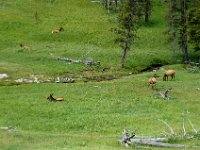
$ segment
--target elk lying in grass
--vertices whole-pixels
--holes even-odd
[[[47,97],[48,100],[53,101],[60,101],[58,102],[64,101],[64,98],[55,98],[54,99],[53,94],[49,94],[51,95]]]
[[[20,46],[21,48],[26,49],[30,49],[30,46],[24,45],[21,43]]]
[[[168,76],[171,76],[171,80],[174,79],[175,79],[175,75],[176,71],[174,70],[166,70],[163,76],[163,81],[168,81]]]
[[[58,33],[65,30],[64,29],[63,27],[58,28],[60,29],[56,29],[52,30],[52,33]]]
[[[148,88],[151,84],[151,86],[153,89],[156,85],[157,79],[155,79],[159,77],[159,76],[155,74],[150,78],[149,78],[148,82],[149,82]]]

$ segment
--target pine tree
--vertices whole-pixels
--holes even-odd
[[[192,42],[193,48],[194,46],[195,51],[200,51],[200,10],[199,5],[200,7],[200,1],[198,0],[193,0],[192,3],[192,7],[189,11],[188,20],[188,30],[189,40],[191,44]]]
[[[178,38],[177,31],[179,24],[179,16],[177,12],[179,11],[178,6],[178,1],[180,0],[176,1],[178,0],[169,0],[168,3],[168,12],[167,16],[168,26],[168,30],[167,32],[169,36],[168,41],[171,45],[172,48],[174,61],[176,61],[177,46],[176,46],[178,42],[177,41]]]
[[[118,0],[113,0],[115,1],[111,0],[101,0],[102,6],[109,11],[109,13],[113,12],[113,8],[115,8],[115,13],[117,10],[118,4]],[[115,4],[115,6],[113,6],[113,1]]]
[[[183,57],[184,62],[189,62],[188,46],[187,33],[188,33],[187,26],[187,17],[189,0],[169,0],[168,3],[169,8],[168,15],[168,23],[169,29],[168,33],[170,37],[170,41],[177,41],[177,43],[180,47],[182,51]]]
[[[188,4],[187,0],[180,0],[180,24],[179,26],[180,30],[179,28],[180,40],[180,45],[183,52],[183,58],[186,63],[190,62],[189,61],[188,47],[187,34],[187,9],[188,5],[187,2]]]
[[[119,26],[115,31],[118,35],[118,39],[117,37],[116,42],[118,42],[122,48],[121,66],[122,68],[125,67],[125,64],[127,53],[136,37],[136,33],[140,23],[140,15],[138,15],[139,6],[141,5],[140,0],[123,0],[122,2],[121,0],[121,5],[120,12],[118,18]]]
[[[152,0],[144,0],[144,8],[145,18],[145,22],[148,23],[149,21],[152,10]]]

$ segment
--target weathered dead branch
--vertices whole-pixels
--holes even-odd
[[[0,130],[6,130],[10,132],[15,132],[16,130],[17,129],[11,126],[7,126],[9,127],[0,127]]]
[[[160,97],[161,96],[164,100],[168,100],[171,99],[171,96],[169,96],[169,92],[171,91],[171,88],[167,88],[169,89],[165,89],[164,92],[156,92],[158,93],[154,94],[154,97]]]
[[[127,147],[132,143],[132,139],[135,137],[135,133],[134,130],[130,136],[129,133],[124,129],[122,133],[122,138],[120,142],[121,142],[121,144],[125,145]]]
[[[76,60],[69,58],[63,58],[59,57],[58,60],[67,61],[65,62],[74,63],[80,63],[84,64],[88,66],[100,66],[100,61],[85,60]]]
[[[67,77],[57,77],[56,81],[54,82],[59,83],[74,83],[75,81],[75,79]]]
[[[127,147],[133,143],[144,145],[147,145],[161,147],[173,147],[180,148],[178,147],[183,147],[185,146],[181,144],[177,144],[165,143],[166,142],[170,139],[166,138],[135,138],[135,132],[133,132],[130,134],[124,129],[122,133],[122,140],[121,138],[120,143]]]
[[[188,119],[188,120],[194,132],[197,134],[198,132],[194,127],[194,126],[189,118]]]
[[[188,67],[185,69],[189,72],[194,73],[198,73],[199,71],[200,70],[196,67]]]
[[[134,139],[131,141],[137,144],[148,145],[160,147],[173,147],[180,148],[178,147],[183,147],[185,146],[181,144],[177,144],[163,143],[169,140],[166,138],[148,138],[146,139]]]
[[[184,112],[183,115],[183,120],[182,124],[183,132],[183,136],[187,136],[186,135],[185,122],[186,112]]]
[[[173,129],[167,122],[160,119],[157,119],[166,125],[170,130],[171,134],[174,135],[175,134]]]

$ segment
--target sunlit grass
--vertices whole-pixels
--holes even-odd
[[[37,149],[41,150],[70,149],[74,150],[81,149],[93,150],[100,149],[104,150],[125,149],[117,142],[121,137],[121,133],[124,128],[131,130],[136,130],[137,136],[148,136],[153,137],[162,136],[163,131],[169,132],[169,129],[158,119],[167,121],[173,128],[176,135],[182,135],[182,113],[187,111],[187,116],[192,122],[197,130],[199,130],[200,122],[198,119],[199,113],[199,93],[198,89],[200,84],[199,73],[190,73],[185,70],[182,65],[168,66],[164,68],[174,68],[177,70],[176,81],[162,82],[163,71],[156,72],[159,76],[157,86],[157,91],[147,88],[147,79],[154,74],[151,72],[128,76],[128,75],[149,67],[153,64],[170,64],[172,61],[172,54],[169,47],[165,42],[165,35],[163,34],[166,30],[165,13],[165,5],[160,5],[160,1],[156,2],[152,14],[151,22],[148,24],[143,24],[138,31],[138,39],[134,45],[128,53],[127,61],[125,69],[120,69],[121,48],[114,43],[115,35],[111,32],[111,28],[116,26],[116,14],[109,14],[96,3],[92,3],[88,0],[3,0],[0,4],[0,73],[6,73],[10,77],[0,81],[0,105],[0,127],[11,126],[17,128],[17,132],[9,132],[0,129],[0,149],[6,150],[25,149]],[[43,79],[42,80],[50,79],[53,81],[58,75],[62,76],[73,77],[77,79],[75,84],[55,84],[57,83],[25,84],[19,85],[13,82],[15,79],[24,78],[31,78],[32,74]],[[101,67],[96,67],[86,66],[82,64],[72,64],[58,60],[58,57],[65,57],[77,60],[87,59],[101,62]],[[156,92],[162,92],[167,88],[173,88],[169,95],[173,98],[168,101],[153,96]],[[190,149],[199,148],[199,141],[197,138],[189,141],[180,140],[180,143],[187,144]],[[53,92],[55,97],[62,97],[66,100],[61,103],[53,103],[48,101],[47,96]],[[82,82],[89,80],[96,80],[101,81],[103,77],[117,78],[117,80],[98,82]],[[51,30],[63,26],[65,31],[58,34],[51,34]],[[187,133],[193,132],[187,119],[185,125]],[[31,47],[28,49],[23,49],[18,46],[22,43]],[[38,17],[37,23],[34,15],[37,11]],[[148,148],[153,149],[152,147],[136,147],[137,148],[144,149]],[[105,68],[106,72],[101,71]],[[129,149],[134,149],[134,146]]]
[[[153,96],[156,92],[147,86],[147,79],[153,74],[151,73],[130,76],[119,80],[115,80],[107,82],[87,83],[63,84],[31,84],[15,86],[0,87],[1,104],[0,107],[0,122],[1,126],[12,126],[17,128],[17,134],[27,137],[30,131],[30,136],[37,142],[37,138],[40,134],[45,133],[44,138],[48,140],[51,133],[59,135],[51,140],[57,140],[61,138],[61,143],[54,144],[49,147],[57,145],[61,147],[66,138],[72,137],[73,148],[77,148],[80,143],[87,141],[89,142],[89,147],[101,147],[101,149],[107,149],[101,145],[105,145],[109,150],[116,146],[121,134],[122,129],[136,130],[138,136],[164,136],[160,133],[164,131],[169,132],[167,127],[158,119],[164,120],[170,124],[177,135],[183,135],[182,126],[183,112],[188,112],[187,116],[192,122],[197,130],[200,123],[197,117],[199,114],[198,110],[199,106],[199,91],[195,90],[200,86],[199,74],[194,74],[178,69],[175,81],[162,82],[162,78],[158,78],[157,92],[163,92],[167,88],[173,88],[169,95],[173,98],[168,101],[161,98],[156,98]],[[64,97],[66,101],[59,103],[55,103],[49,102],[46,98],[50,93],[54,93],[55,97]],[[95,137],[98,136],[103,136],[100,143],[92,142],[87,140],[87,136]],[[14,138],[22,143],[18,145],[21,150],[27,144],[34,149],[28,141],[23,142],[17,137]],[[187,119],[185,124],[187,133],[194,132]],[[3,137],[7,136],[12,139],[13,134],[8,135],[4,132],[0,135]],[[45,142],[41,142],[41,147],[46,146]],[[162,76],[163,72],[159,70],[158,75]],[[70,143],[65,143],[64,147],[70,146]],[[81,138],[79,144],[75,138]],[[106,142],[108,137],[111,137],[110,142]],[[6,145],[12,145],[12,141]],[[190,141],[194,144],[198,144],[194,141]],[[63,133],[65,137],[60,137]],[[1,147],[6,147],[1,144]]]
[[[56,57],[67,57],[73,59],[88,59],[101,62],[100,68],[111,67],[117,69],[120,65],[121,49],[114,41],[116,36],[110,29],[116,26],[117,14],[108,14],[106,10],[102,9],[101,5],[91,2],[87,0],[77,1],[70,0],[66,1],[38,1],[36,0],[20,1],[7,0],[2,2],[2,9],[0,9],[1,21],[0,26],[1,30],[0,39],[0,60],[4,62],[4,65],[0,65],[0,68],[12,78],[18,78],[19,75],[28,77],[28,74],[22,74],[28,70],[31,74],[48,74],[55,75],[67,71],[71,71],[76,73],[88,67],[75,64],[68,65],[64,62],[58,62]],[[157,4],[153,10],[151,22],[149,25],[142,25],[138,32],[138,36],[139,38],[128,53],[127,62],[126,66],[128,70],[122,70],[126,72],[131,71],[136,72],[149,67],[150,64],[157,63],[167,64],[171,62],[171,53],[165,42],[165,38],[163,33],[166,29],[164,18],[164,6]],[[17,68],[22,73],[12,73],[16,68],[9,68],[10,63],[18,64],[22,68]],[[51,30],[62,26],[65,31],[58,34],[51,34]],[[19,44],[22,43],[31,47],[29,50],[20,48]],[[37,11],[38,16],[37,23],[34,15]],[[5,70],[6,67],[10,69]]]

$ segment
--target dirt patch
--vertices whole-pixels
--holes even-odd
[[[94,76],[92,77],[85,77],[84,83],[85,82],[94,81],[98,82],[105,81],[114,80],[118,78],[114,76]]]
[[[163,64],[151,64],[150,66],[145,68],[140,71],[141,72],[146,72],[155,70],[159,70],[161,66],[162,68]]]
[[[84,76],[88,77],[93,75],[93,70],[91,69],[87,69],[83,70],[82,74],[83,72],[83,76]]]

